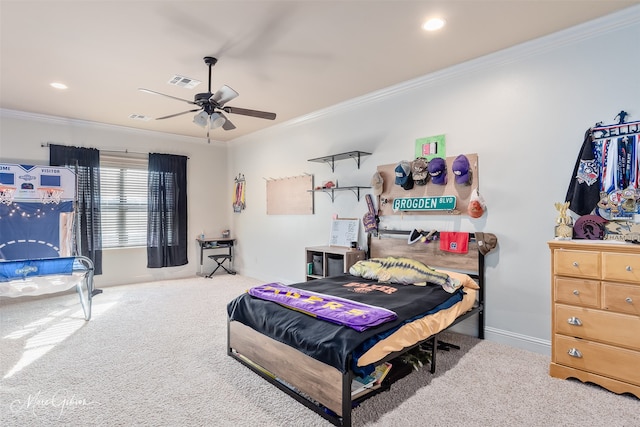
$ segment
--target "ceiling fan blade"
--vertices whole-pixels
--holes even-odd
[[[225,122],[222,126],[223,129],[229,131],[227,130],[231,130],[236,129],[236,127],[224,114],[220,113],[223,118],[225,118]]]
[[[224,107],[223,110],[228,113],[234,114],[238,114],[242,115],[271,120],[273,120],[276,118],[276,114],[271,112],[267,112],[247,109],[235,107]]]
[[[185,111],[178,113],[157,118],[156,119],[156,120],[160,120],[174,117],[182,115],[189,113],[200,111],[200,108],[196,109],[194,109]]]
[[[173,96],[147,89],[141,88],[137,90],[144,92],[152,94],[159,95],[177,100],[189,103],[190,104],[199,105],[194,102],[193,101]]]
[[[217,103],[221,107],[226,103],[231,100],[235,98],[239,95],[235,90],[228,86],[224,85],[217,91],[212,95],[210,99]]]

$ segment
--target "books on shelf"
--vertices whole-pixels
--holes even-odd
[[[357,398],[372,390],[380,388],[382,382],[392,367],[391,363],[386,362],[377,366],[372,373],[364,377],[356,376],[352,382],[351,391],[352,399]]]

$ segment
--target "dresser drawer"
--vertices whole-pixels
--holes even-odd
[[[554,301],[564,303],[585,307],[600,308],[600,281],[589,280],[585,279],[572,279],[560,277],[554,278]]]
[[[567,276],[599,279],[601,271],[601,257],[599,252],[592,252],[572,250],[556,250],[554,253],[554,274]]]
[[[602,278],[608,280],[620,281],[628,283],[640,283],[640,257],[636,254],[608,253],[603,253],[602,268],[603,275]]]
[[[575,307],[556,303],[555,310],[555,316],[554,333],[587,339],[624,347],[640,351],[640,317],[636,316],[586,308]]]
[[[640,385],[640,352],[574,338],[558,335],[554,335],[553,358],[555,363],[598,374],[636,385]]]
[[[623,313],[634,314],[640,316],[640,285],[630,285],[624,284],[603,282],[603,303],[602,308],[612,311]],[[640,330],[636,332],[640,335]]]

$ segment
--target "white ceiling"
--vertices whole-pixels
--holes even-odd
[[[211,139],[224,141],[340,103],[347,100],[600,17],[635,4],[640,1],[524,0],[496,1],[473,0],[423,1],[386,0],[192,1],[60,1],[0,0],[0,108],[198,137],[206,144],[206,131],[192,123],[194,112],[165,120],[140,121],[128,118],[133,113],[155,118],[192,109],[189,103],[138,91],[142,87],[192,101],[195,93],[207,91],[208,70],[202,57],[215,55],[219,60],[213,71],[213,92],[225,83],[241,94],[226,105],[278,113],[275,121],[231,114],[227,116],[238,128],[232,131],[212,130]],[[427,33],[420,28],[425,18],[440,16],[447,20],[446,28],[437,33]],[[172,86],[167,83],[176,74],[203,81],[195,90]],[[53,81],[64,82],[70,89],[61,92],[48,86]]]

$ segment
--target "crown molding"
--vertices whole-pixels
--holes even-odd
[[[8,109],[0,109],[0,117],[32,121],[57,125],[73,126],[78,127],[105,130],[157,138],[177,142],[194,143],[203,144],[203,138],[194,137],[175,134],[135,128],[124,126],[108,124],[97,122],[54,116]],[[223,142],[212,139],[210,145],[221,146],[227,146]],[[209,145],[205,139],[204,144]]]

